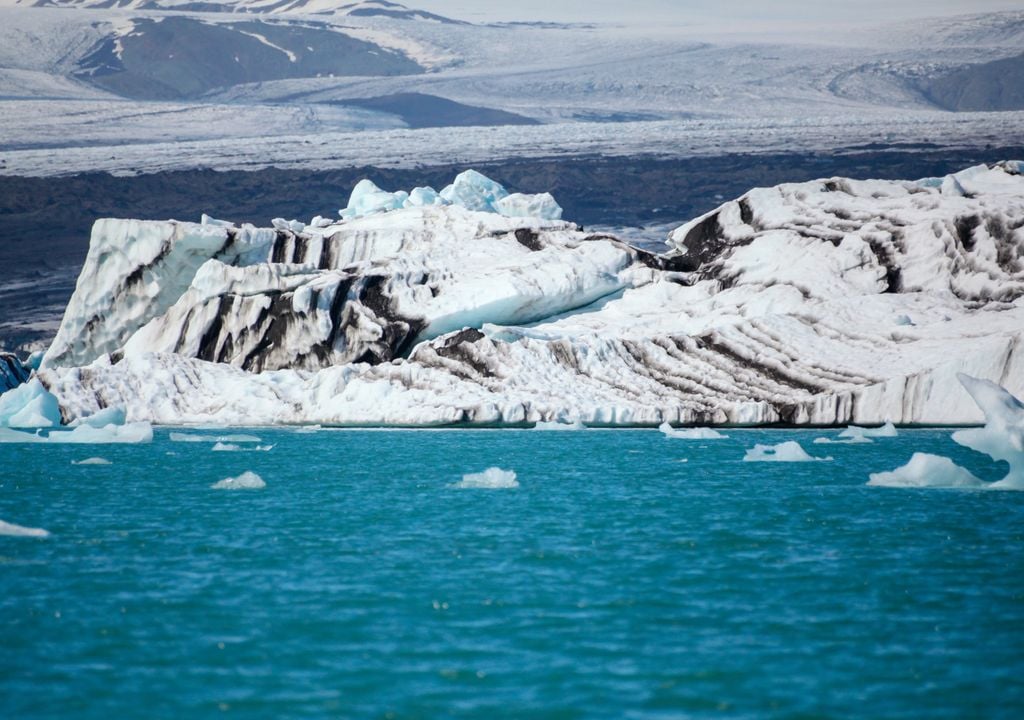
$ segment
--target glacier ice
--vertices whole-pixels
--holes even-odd
[[[452,487],[463,489],[508,489],[520,487],[516,473],[510,470],[506,470],[496,467],[491,467],[481,472],[464,475],[461,481],[454,483]]]
[[[534,195],[518,193],[511,194],[500,184],[475,170],[468,170],[459,174],[452,183],[439,192],[429,187],[418,187],[409,192],[401,191],[391,192],[383,190],[369,179],[360,180],[353,188],[347,206],[338,212],[343,221],[376,215],[406,208],[454,205],[470,211],[492,213],[512,218],[520,217],[553,220],[561,219],[562,209],[548,192]]]
[[[236,477],[229,477],[219,481],[210,486],[213,489],[228,490],[251,490],[262,489],[266,487],[265,481],[257,474],[251,471],[246,471]]]
[[[710,440],[727,439],[728,435],[723,434],[711,428],[674,428],[668,423],[663,423],[657,428],[661,433],[670,438],[688,440]]]
[[[869,485],[873,486],[894,487],[949,487],[953,488],[978,487],[988,485],[967,470],[957,465],[949,458],[928,453],[916,452],[908,463],[891,471],[870,474]]]
[[[0,395],[0,427],[25,428],[47,428],[56,427],[61,424],[61,415],[57,398],[45,388],[36,377]]]
[[[820,461],[831,461],[832,457],[817,457],[809,455],[796,441],[787,441],[776,445],[758,444],[752,449],[748,449],[743,459],[746,462],[797,462]]]
[[[896,487],[974,487],[998,490],[1024,490],[1024,403],[996,383],[961,373],[956,376],[969,395],[984,413],[985,423],[984,427],[959,430],[951,438],[959,444],[1009,464],[1009,473],[1001,480],[989,483],[981,480],[948,458],[919,452],[914,454],[910,462],[892,471],[870,474],[869,485]]]
[[[44,538],[50,535],[49,531],[39,528],[26,527],[0,520],[0,536]]]
[[[991,487],[1024,490],[1024,404],[1004,388],[994,382],[969,376],[961,373],[957,377],[968,393],[983,412],[985,417],[984,427],[961,430],[953,434],[953,440],[966,447],[988,455],[996,460],[1008,463],[1010,472]]]
[[[18,357],[12,353],[0,352],[0,393],[3,393],[20,385],[28,381],[31,370],[34,369],[30,363],[27,365],[22,363]]]
[[[542,431],[564,431],[585,430],[586,426],[581,422],[577,420],[573,421],[568,421],[555,420],[551,421],[537,421],[532,429]]]
[[[604,234],[588,234],[572,223],[543,217],[514,217],[436,202],[427,189],[409,194],[410,205],[327,225],[271,228],[115,221],[97,222],[87,263],[57,338],[38,374],[69,422],[116,405],[134,420],[180,425],[366,425],[527,424],[568,417],[587,425],[856,424],[974,423],[983,416],[967,395],[954,392],[956,372],[1005,381],[1010,392],[1024,390],[1024,179],[999,164],[956,175],[963,192],[916,181],[860,181],[838,178],[755,189],[674,231],[668,254],[656,255]],[[466,172],[443,195],[477,208],[509,199],[483,176]],[[377,191],[364,184],[366,201]],[[892,322],[905,314],[913,325]]]

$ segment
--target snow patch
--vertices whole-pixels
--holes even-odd
[[[495,467],[491,467],[481,473],[469,474],[464,475],[461,481],[451,486],[462,489],[506,489],[520,487],[515,471],[505,470]]]

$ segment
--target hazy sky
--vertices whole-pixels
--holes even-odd
[[[841,23],[880,23],[911,18],[1005,10],[1024,10],[1024,0],[504,0],[404,0],[408,5],[471,21],[543,20],[565,22],[608,22],[645,25],[662,23],[703,25],[718,22],[740,25],[785,24],[811,25]]]

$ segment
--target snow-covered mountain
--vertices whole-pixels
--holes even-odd
[[[437,14],[415,9],[387,0],[362,0],[355,2],[344,0],[8,0],[0,4],[25,7],[70,8],[94,10],[121,10],[170,11],[184,13],[231,13],[327,15],[342,17],[384,17],[411,20],[424,20],[448,23],[461,22]]]
[[[588,233],[564,220],[551,197],[514,195],[477,173],[467,172],[442,191],[385,192],[366,182],[358,186],[340,220],[276,221],[273,228],[240,227],[206,218],[202,224],[108,220],[96,224],[88,259],[61,328],[33,384],[17,396],[24,404],[53,396],[66,422],[120,406],[131,420],[166,423],[507,424],[553,420],[611,425],[675,423],[964,423],[982,420],[978,408],[955,380],[959,371],[998,382],[1019,396],[1024,383],[1024,162],[1007,162],[933,179],[899,182],[833,179],[756,189],[673,231],[666,254],[643,252],[612,236]]]

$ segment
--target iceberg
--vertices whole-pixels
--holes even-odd
[[[753,190],[672,231],[669,251],[658,255],[606,234],[590,234],[468,170],[436,196],[426,187],[410,193],[400,207],[332,223],[268,228],[108,220],[95,224],[88,258],[56,339],[36,375],[69,423],[115,406],[133,420],[172,425],[313,425],[354,426],[523,425],[567,417],[589,426],[847,425],[976,423],[983,413],[955,384],[956,372],[1005,382],[1010,392],[1024,393],[1024,274],[1005,258],[1018,255],[1024,216],[1024,178],[997,163],[954,178],[967,192],[911,181],[863,181],[835,178]],[[369,208],[380,188],[363,184],[352,208]],[[850,439],[878,437],[877,430],[852,430]],[[541,216],[508,217],[513,209]]]
[[[892,422],[887,422],[883,425],[875,428],[855,426],[850,426],[839,433],[839,437],[848,439],[855,442],[862,442],[871,438],[889,438],[898,436],[898,432],[895,426]]]
[[[867,485],[889,487],[946,487],[953,488],[980,487],[988,485],[965,469],[957,465],[949,458],[926,453],[916,452],[908,463],[892,471],[871,474]]]
[[[758,444],[752,449],[748,449],[743,459],[746,462],[798,462],[821,461],[831,461],[832,457],[817,457],[809,455],[796,441],[787,441],[776,445]]]

